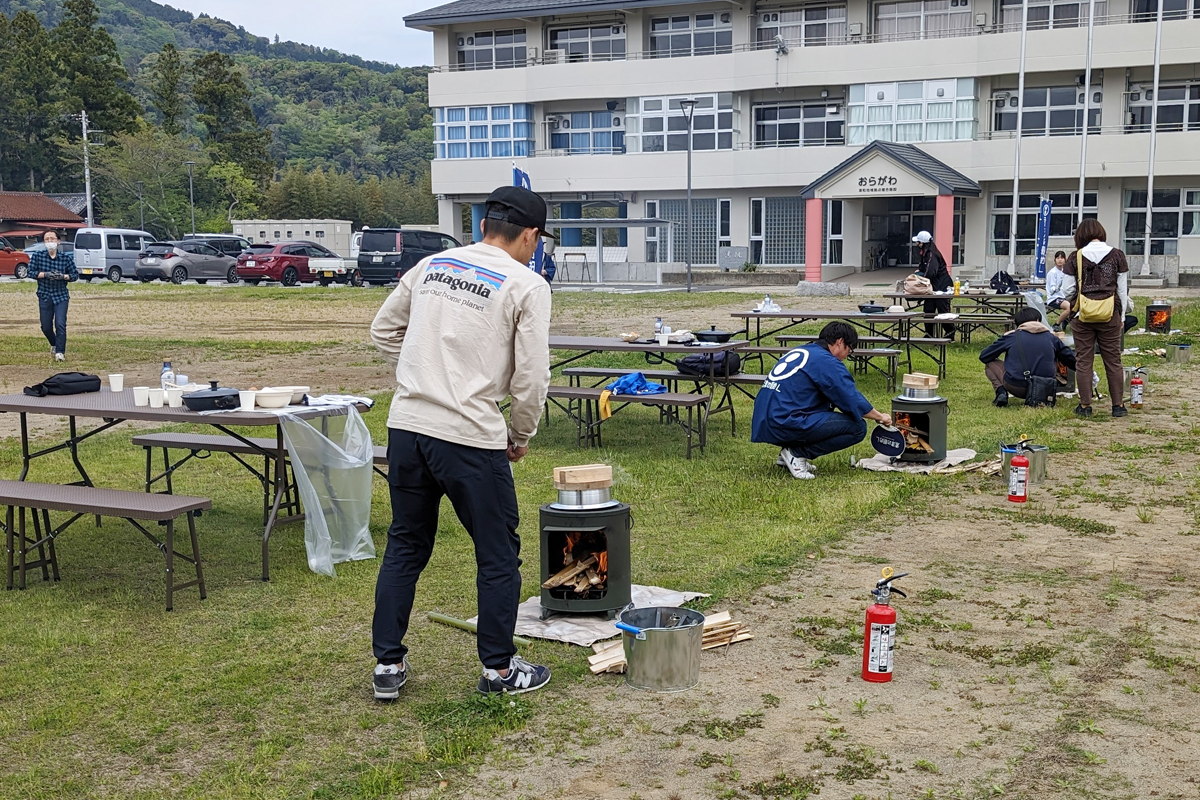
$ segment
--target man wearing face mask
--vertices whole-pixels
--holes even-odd
[[[486,199],[481,242],[431,255],[406,272],[373,321],[370,334],[379,352],[395,367],[397,384],[388,419],[388,477],[393,517],[377,582],[373,625],[374,695],[379,700],[396,699],[408,676],[406,637],[418,578],[432,556],[442,497],[448,498],[475,547],[479,621],[476,647],[484,670],[477,689],[484,694],[513,694],[538,690],[550,681],[550,670],[517,657],[513,639],[521,587],[517,501],[510,463],[520,461],[537,429],[550,380],[548,343],[551,297],[547,280],[527,266],[546,230],[547,203],[531,190],[512,186],[499,188]],[[512,398],[508,425],[498,405]]]
[[[65,361],[66,335],[66,323],[69,301],[68,283],[78,279],[78,274],[72,253],[59,252],[58,235],[53,231],[47,231],[44,235],[45,250],[36,250],[30,254],[29,274],[38,281],[37,293],[42,331],[50,345],[53,358],[60,362]]]

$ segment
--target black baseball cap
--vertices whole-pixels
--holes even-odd
[[[507,221],[525,228],[537,228],[540,234],[557,240],[558,236],[549,232],[546,227],[547,213],[547,204],[541,196],[531,190],[516,186],[502,186],[491,193],[484,203],[490,207],[485,218]]]

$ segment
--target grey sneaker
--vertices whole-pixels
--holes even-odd
[[[373,676],[373,688],[375,698],[379,700],[393,700],[398,698],[400,689],[404,686],[407,680],[408,668],[406,656],[399,665],[390,665],[376,664]]]
[[[498,671],[485,668],[478,684],[478,691],[485,694],[517,694],[535,691],[550,683],[551,672],[548,667],[529,663],[517,656],[512,656],[507,676],[501,677]]]
[[[65,355],[60,352],[55,352],[54,357],[55,361],[60,362],[65,362]]]
[[[785,462],[786,467],[793,478],[805,480],[811,480],[815,478],[815,473],[812,463],[807,459],[794,455],[790,449],[784,448],[781,452],[781,456]]]

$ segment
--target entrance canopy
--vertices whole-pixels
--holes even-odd
[[[806,200],[842,200],[891,195],[904,196],[948,196],[979,197],[981,193],[980,185],[914,145],[876,140],[805,187],[800,194]]]

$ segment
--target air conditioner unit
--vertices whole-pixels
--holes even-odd
[[[859,22],[853,22],[848,24],[849,35],[852,37],[861,37],[863,34],[863,23]]]
[[[567,54],[565,50],[559,49],[548,49],[544,51],[543,64],[559,64],[566,63],[567,59]]]

